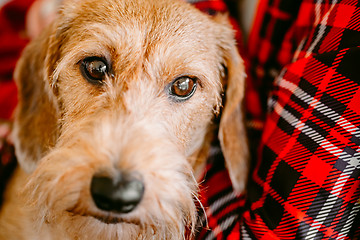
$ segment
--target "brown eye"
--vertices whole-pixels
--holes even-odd
[[[170,90],[170,95],[174,97],[176,101],[183,101],[189,99],[194,93],[196,89],[197,84],[196,83],[196,79],[187,76],[183,76],[176,79],[171,83]]]
[[[81,70],[82,74],[90,83],[97,84],[102,83],[102,82],[105,78],[108,72],[109,71],[108,66],[105,60],[99,57],[89,57],[82,60],[81,65]]]

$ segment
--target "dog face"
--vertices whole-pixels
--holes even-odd
[[[29,197],[40,232],[44,228],[61,238],[94,238],[111,239],[121,237],[125,239],[147,238],[162,239],[183,239],[186,225],[192,229],[196,216],[195,204],[197,184],[193,175],[194,161],[206,144],[206,136],[213,117],[221,105],[221,93],[227,81],[226,105],[223,111],[220,127],[220,140],[230,175],[236,189],[242,192],[245,183],[247,150],[240,108],[244,87],[242,62],[236,51],[232,31],[224,16],[210,17],[181,1],[154,0],[150,1],[85,0],[66,2],[57,19],[39,38],[28,46],[17,66],[16,77],[19,88],[19,106],[16,113],[15,128],[16,153],[22,168],[31,174],[23,197]]]

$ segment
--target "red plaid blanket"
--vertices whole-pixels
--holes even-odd
[[[360,166],[360,73],[357,69],[357,63],[360,56],[360,0],[307,0],[297,1],[275,0],[260,0],[252,32],[249,39],[248,53],[243,48],[242,55],[247,59],[248,75],[248,87],[246,99],[250,143],[252,144],[253,166],[246,196],[236,196],[233,192],[220,149],[210,158],[204,181],[201,185],[201,199],[206,212],[200,211],[199,221],[203,224],[198,230],[197,239],[357,239],[360,235],[360,186],[359,182]],[[9,11],[2,7],[0,11],[0,39],[10,32],[17,39],[0,45],[0,64],[3,68],[9,62],[7,55],[16,56],[26,42],[21,36],[21,24],[15,24],[9,32]],[[15,102],[13,92],[6,90],[4,83],[12,85],[11,79],[5,78],[10,72],[0,69],[0,118],[8,118]],[[229,10],[235,16],[234,1],[192,1],[199,8],[211,14]],[[10,4],[22,2],[27,6],[30,1],[20,0],[13,0]],[[23,14],[25,9],[12,7],[12,14],[16,8]],[[234,28],[238,28],[235,20],[232,20]],[[236,36],[240,42],[240,30]],[[6,92],[11,97],[4,97]],[[262,131],[262,120],[265,126]],[[11,110],[6,111],[4,106]]]
[[[261,140],[256,165],[249,185],[248,208],[243,215],[242,236],[258,239],[267,239],[271,238],[286,239],[302,238],[307,239],[351,239],[359,237],[360,225],[359,205],[360,191],[359,185],[360,161],[359,149],[360,139],[360,107],[359,103],[360,85],[360,74],[355,65],[360,54],[359,48],[360,38],[360,1],[325,1],[305,0],[292,3],[284,1],[261,1],[257,20],[250,40],[252,44],[250,52],[252,74],[260,86],[266,86],[262,91],[264,97],[267,90],[272,91],[268,100],[268,113]],[[273,83],[274,72],[278,75]]]
[[[245,205],[240,204],[245,200],[234,195],[226,177],[226,170],[219,164],[209,165],[209,173],[203,185],[203,194],[206,194],[207,214],[209,218],[209,230],[203,228],[197,239],[358,239],[360,234],[360,190],[359,186],[360,162],[360,73],[357,68],[357,60],[360,56],[360,2],[353,0],[334,1],[308,0],[299,1],[273,0],[260,0],[252,32],[249,40],[248,65],[248,82],[259,95],[263,112],[267,113],[260,143],[257,152],[253,151],[254,168],[249,182]],[[250,129],[251,143],[256,144],[256,129]],[[261,119],[261,115],[249,115],[249,122]],[[251,109],[253,102],[247,102],[249,113],[258,112]]]

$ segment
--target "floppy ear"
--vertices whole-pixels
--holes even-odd
[[[242,104],[244,98],[245,84],[245,70],[243,62],[239,54],[232,34],[228,35],[224,29],[221,49],[224,53],[226,71],[226,75],[223,82],[225,93],[224,107],[221,116],[219,131],[219,138],[225,161],[234,189],[238,193],[244,193],[248,176],[249,164],[249,153],[245,127],[244,122],[244,114]],[[221,21],[225,21],[223,16]]]
[[[25,49],[20,59],[17,64],[14,77],[18,88],[18,98],[19,102],[15,114],[14,129],[13,133],[17,158],[20,165],[25,171],[30,172],[34,170],[39,159],[55,144],[58,134],[58,124],[59,114],[58,105],[55,94],[55,89],[50,82],[51,75],[54,69],[54,65],[56,61],[58,47],[54,40],[55,38],[54,27],[49,27],[38,39],[30,43]]]

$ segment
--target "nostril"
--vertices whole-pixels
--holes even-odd
[[[130,212],[135,209],[140,202],[143,196],[144,192],[144,185],[142,181],[134,178],[128,177],[113,178],[109,177],[99,176],[94,176],[92,179],[90,189],[92,197],[97,207],[102,210],[107,211],[111,211],[121,213],[126,213]]]

